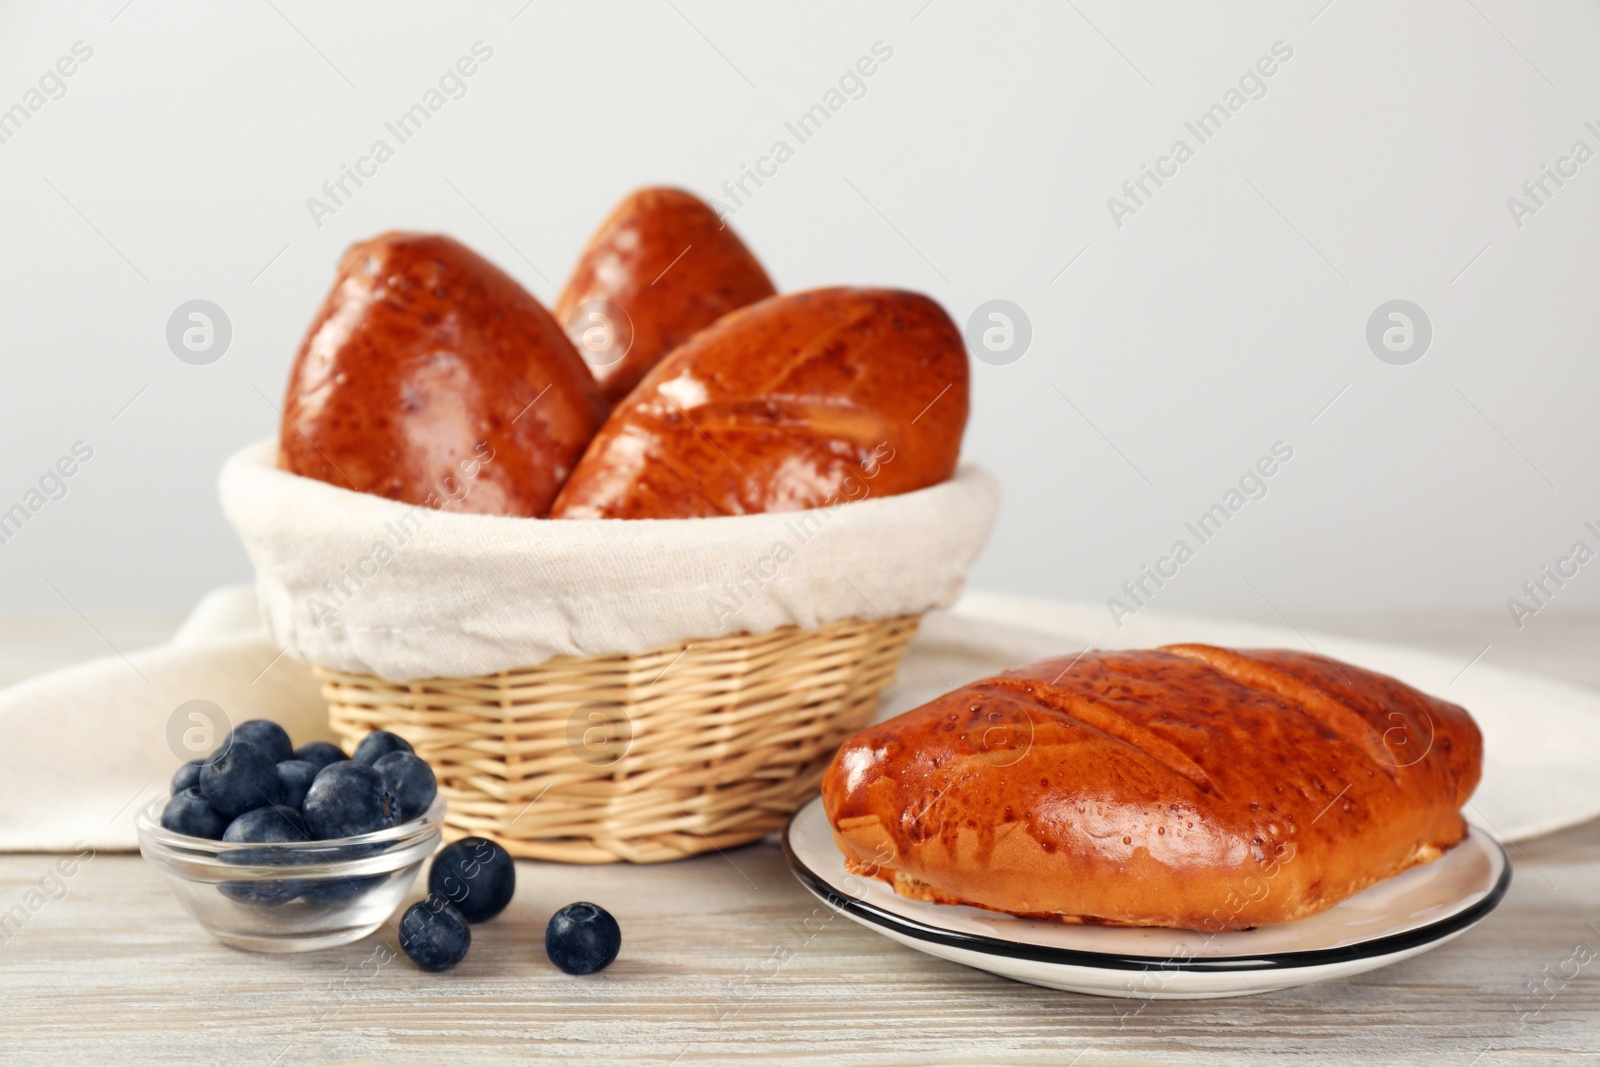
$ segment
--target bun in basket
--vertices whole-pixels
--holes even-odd
[[[603,418],[603,406],[589,370],[549,313],[508,275],[452,238],[424,234],[390,233],[354,245],[345,253],[333,288],[311,324],[290,374],[280,436],[280,468],[351,490],[446,510],[516,516],[543,516]]]
[[[1097,653],[1046,660],[973,683],[851,737],[831,763],[822,786],[825,807],[850,870],[886,881],[906,897],[1063,921],[1219,931],[1290,921],[1317,913],[1392,875],[1436,858],[1466,836],[1460,809],[1479,782],[1482,751],[1480,732],[1465,710],[1384,676],[1317,655],[1275,650],[1236,651],[1203,645],[1173,645],[1158,650]]]
[[[832,288],[774,297],[725,316],[687,341],[655,366],[613,413],[582,458],[552,509],[552,518],[680,518],[801,510],[852,499],[907,493],[948,480],[955,470],[968,410],[968,363],[960,332],[937,303],[918,293],[881,289]]]
[[[587,356],[608,404],[619,402],[664,355],[726,313],[776,294],[772,283],[753,254],[707,203],[690,193],[670,188],[647,188],[625,198],[595,232],[554,306],[554,313],[582,354],[589,336],[599,336],[603,348]]]

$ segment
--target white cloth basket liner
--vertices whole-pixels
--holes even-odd
[[[397,680],[474,676],[538,664],[551,656],[635,653],[675,642],[795,625],[809,629],[846,617],[885,618],[951,606],[962,591],[966,571],[987,539],[999,503],[996,481],[980,469],[964,465],[952,480],[917,492],[874,498],[870,477],[846,486],[850,500],[810,511],[678,520],[547,520],[470,514],[409,505],[290,474],[275,467],[276,442],[266,440],[228,458],[219,479],[223,507],[254,563],[263,618],[270,635],[287,654],[310,663]]]

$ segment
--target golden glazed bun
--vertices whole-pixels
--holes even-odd
[[[606,341],[603,350],[587,355],[608,405],[618,403],[664,355],[726,313],[774,295],[775,288],[757,259],[708,204],[690,193],[673,188],[647,188],[625,198],[594,234],[554,306],[554,313],[582,354],[592,330],[600,329]]]
[[[1042,661],[973,683],[852,737],[826,771],[822,796],[838,843],[854,873],[882,879],[906,897],[1074,922],[1224,931],[1289,921],[1317,913],[1392,875],[1436,858],[1466,836],[1460,810],[1480,780],[1481,734],[1466,711],[1388,677],[1317,655],[1275,650],[1236,651],[1203,645],[1175,645],[1156,650],[1095,653]]]
[[[968,361],[960,331],[936,302],[921,294],[885,289],[832,288],[774,297],[726,315],[688,340],[655,366],[617,407],[589,447],[551,509],[551,518],[686,518],[808,509],[849,497],[849,487],[869,479],[873,497],[905,493],[943,482],[954,473],[968,411]]]
[[[590,372],[557,324],[535,298],[504,272],[452,238],[427,234],[389,233],[350,246],[340,265],[337,278],[304,338],[288,383],[280,435],[279,466],[292,473],[407,503],[458,511],[518,516],[542,516],[602,421],[604,407]]]

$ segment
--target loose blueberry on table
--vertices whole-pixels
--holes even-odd
[[[559,968],[569,974],[586,975],[603,969],[615,960],[620,950],[621,940],[620,928],[613,916],[603,908],[589,902],[578,902],[564,907],[551,918],[546,930],[545,947],[550,960]]]
[[[371,765],[385,756],[395,752],[414,753],[412,746],[402,738],[388,731],[376,730],[365,736],[357,746],[351,758],[354,762]]]
[[[448,970],[460,962],[466,955],[472,940],[470,927],[466,919],[457,908],[435,895],[414,904],[405,912],[399,926],[399,944],[404,953],[423,970],[432,971]]]
[[[470,837],[461,839],[445,847],[436,855],[430,868],[428,884],[430,893],[453,904],[468,921],[474,923],[486,921],[498,915],[510,901],[515,889],[515,867],[510,856],[501,845],[483,838]]]

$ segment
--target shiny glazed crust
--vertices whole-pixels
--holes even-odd
[[[1096,653],[1046,660],[973,683],[854,736],[841,748],[823,780],[824,805],[851,871],[884,880],[907,897],[1065,921],[1219,931],[1293,920],[1319,912],[1385,878],[1433,859],[1463,839],[1467,828],[1459,810],[1479,782],[1482,736],[1466,711],[1391,678],[1320,656],[1280,650],[1237,651],[1202,645],[1175,645],[1156,650]]]
[[[550,314],[512,278],[458,242],[443,236],[392,232],[351,246],[341,262],[336,281],[307,332],[290,375],[280,434],[279,467],[341,487],[444,510],[523,516],[542,516],[600,424],[604,409],[591,374]]]
[[[688,192],[668,187],[639,190],[623,200],[592,236],[553,308],[556,320],[565,326],[576,345],[586,324],[572,321],[574,311],[589,300],[610,300],[624,313],[631,338],[620,360],[592,367],[608,405],[620,401],[665,354],[728,312],[772,296],[776,290],[757,259],[708,204]]]
[[[834,288],[774,297],[724,316],[657,364],[616,409],[589,447],[552,509],[552,518],[682,518],[797,510],[907,492],[943,482],[954,473],[968,411],[968,363],[961,334],[937,303],[919,294],[894,290]]]

